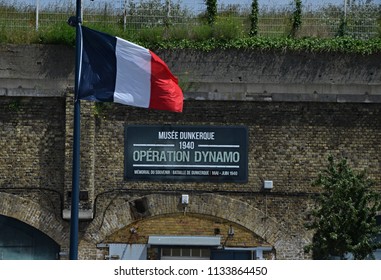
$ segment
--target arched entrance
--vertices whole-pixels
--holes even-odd
[[[273,219],[253,206],[240,200],[226,196],[210,193],[203,194],[192,194],[186,212],[196,214],[220,218],[245,228],[252,233],[258,236],[270,244],[275,250],[277,259],[296,258],[297,255],[303,253],[303,246],[298,246],[294,251],[290,250],[290,244],[294,244],[295,242],[285,229]],[[97,245],[98,249],[106,248],[108,244],[103,244],[106,239],[111,235],[126,227],[133,224],[138,221],[165,215],[178,214],[184,214],[184,210],[180,200],[180,196],[176,194],[151,194],[146,196],[115,199],[108,205],[107,210],[101,215],[97,215],[84,234],[84,240]],[[300,239],[296,240],[304,245],[305,241]]]
[[[104,246],[106,252],[107,258],[118,259],[150,259],[173,260],[187,260],[192,259],[196,260],[209,259],[254,259],[273,258],[274,251],[272,246],[262,238],[241,225],[225,219],[204,214],[188,213],[174,213],[150,217],[137,221],[126,226],[106,237],[101,246]]]
[[[57,243],[45,234],[29,225],[16,219],[0,215],[0,259],[5,260],[47,260],[58,259],[60,247]]]

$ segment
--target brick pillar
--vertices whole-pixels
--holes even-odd
[[[94,153],[95,137],[95,118],[93,114],[93,103],[91,102],[81,101],[81,126],[80,149],[80,211],[79,216],[80,220],[87,220],[93,218],[94,192],[94,161],[95,157]],[[67,219],[70,217],[71,202],[72,176],[73,141],[74,104],[73,93],[68,93],[66,96],[66,125],[65,130],[66,134],[65,153],[65,175],[64,204],[63,217]]]

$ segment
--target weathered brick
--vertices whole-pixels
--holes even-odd
[[[373,81],[367,80],[367,73],[379,67],[375,58],[363,58],[340,57],[349,68],[330,68],[318,59],[327,59],[328,53],[313,58],[314,64],[302,65],[310,69],[301,76],[305,80],[299,81],[293,60],[301,54],[247,54],[251,59],[244,59],[241,53],[233,52],[225,64],[226,52],[217,51],[207,54],[180,51],[176,56],[185,60],[180,63],[170,63],[179,77],[188,75],[193,85],[202,84],[204,88],[234,91],[222,98],[219,92],[204,93],[187,91],[183,114],[147,110],[114,104],[106,105],[101,115],[94,115],[94,104],[86,101],[81,102],[81,191],[88,191],[88,200],[80,201],[80,208],[94,211],[94,220],[80,222],[80,259],[101,259],[104,253],[96,248],[96,244],[104,241],[145,242],[149,234],[214,235],[214,229],[219,227],[224,238],[230,223],[236,228],[236,239],[228,240],[230,246],[253,246],[258,243],[274,246],[277,259],[295,259],[310,258],[303,253],[303,247],[311,240],[311,234],[304,227],[309,211],[315,207],[314,197],[322,190],[312,187],[311,183],[326,164],[328,155],[347,158],[350,165],[356,170],[366,169],[370,177],[376,181],[375,189],[381,191],[380,153],[381,145],[381,109],[378,103],[364,103],[355,96],[351,100],[360,103],[337,103],[337,94],[344,90],[339,100],[346,97],[345,91],[352,82],[369,87],[371,82],[378,83],[380,72],[374,71]],[[68,251],[69,223],[61,219],[62,210],[71,208],[68,193],[71,189],[73,105],[71,90],[66,88],[66,96],[58,94],[29,96],[6,96],[10,91],[3,91],[0,102],[0,214],[16,218],[31,225],[52,237],[61,247],[61,251]],[[125,124],[228,125],[245,125],[248,129],[248,183],[172,182],[124,181],[124,128]],[[310,88],[303,85],[307,95],[302,96],[296,82],[331,91],[328,99],[324,94],[317,98]],[[147,209],[135,214],[132,203],[146,198]],[[182,193],[190,194],[190,202],[185,213],[179,199]],[[142,236],[130,238],[128,231],[131,226],[139,226]],[[274,188],[269,192],[262,191],[263,180],[273,180]],[[297,96],[281,95],[283,85],[286,90],[296,89]],[[275,92],[253,92],[261,88],[265,90],[267,83],[273,83],[270,88]],[[331,76],[342,86],[329,86]],[[239,76],[246,85],[236,84]],[[339,58],[332,58],[332,64],[338,63]],[[319,79],[316,70],[324,74]],[[216,72],[209,71],[212,64]],[[171,53],[163,53],[166,59]],[[233,83],[221,89],[229,81]],[[252,92],[242,93],[245,88]],[[216,81],[224,82],[215,86]],[[358,85],[352,90],[360,90]],[[232,72],[227,71],[227,64]]]

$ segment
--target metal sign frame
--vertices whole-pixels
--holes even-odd
[[[248,178],[248,135],[246,126],[215,126],[161,125],[125,125],[125,161],[124,176],[126,180],[169,181],[186,181],[233,182],[246,183]]]

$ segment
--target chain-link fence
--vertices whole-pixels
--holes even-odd
[[[134,30],[151,29],[157,27],[165,27],[169,29],[174,29],[180,27],[184,29],[205,24],[206,7],[205,0],[82,0],[83,20],[85,24],[99,24],[111,26],[125,30]],[[298,36],[332,37],[343,34],[362,39],[374,38],[380,36],[381,28],[381,0],[330,0],[322,1],[302,0],[301,26],[298,32]],[[24,29],[37,30],[57,24],[65,23],[70,16],[75,15],[76,0],[0,0],[0,30]],[[258,27],[258,36],[286,36],[290,32],[293,13],[295,9],[295,0],[259,0]],[[216,24],[229,24],[241,29],[243,34],[247,34],[250,27],[250,16],[253,0],[218,0],[218,14]],[[233,28],[233,33],[238,30]]]

